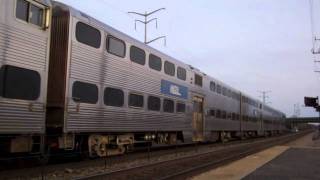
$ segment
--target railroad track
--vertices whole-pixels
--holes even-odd
[[[223,148],[236,145],[240,143],[250,143],[264,138],[262,137],[258,137],[256,138],[252,138],[239,141],[235,140],[223,143],[209,143],[193,144],[175,145],[163,147],[151,148],[149,152],[147,150],[143,151],[142,149],[125,155],[119,156],[114,156],[105,158],[93,159],[89,159],[75,162],[71,161],[71,162],[66,159],[65,163],[52,164],[34,165],[32,161],[31,165],[28,160],[23,167],[29,167],[27,168],[17,168],[18,166],[14,169],[0,170],[0,179],[25,179],[38,178],[43,179],[56,177],[57,178],[69,179],[75,176],[74,174],[78,175],[83,173],[88,174],[92,174],[99,171],[112,170],[122,168],[121,164],[129,163],[133,161],[137,161],[142,164],[147,162],[148,163],[156,160],[157,161],[165,159],[171,159],[182,155],[189,154],[199,153],[210,150],[215,149]],[[116,167],[119,165],[120,163],[120,167]],[[68,172],[65,172],[66,168]],[[72,170],[76,169],[76,171]]]
[[[74,178],[74,180],[95,179],[159,179],[163,180],[168,179],[184,179],[191,176],[198,174],[208,169],[214,168],[227,163],[257,152],[272,146],[283,144],[298,138],[310,132],[311,131],[306,131],[296,134],[292,134],[260,140],[252,142],[236,144],[232,146],[227,146],[224,148],[213,150],[208,152],[198,153],[191,155],[156,162],[148,163],[122,169],[97,173],[90,175],[85,176],[81,176]]]

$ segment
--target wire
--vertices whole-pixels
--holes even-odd
[[[310,10],[310,18],[311,28],[312,42],[313,50],[315,47],[315,37],[314,26],[315,28],[314,23],[314,19],[313,12],[314,14],[313,5],[313,0],[309,0]]]
[[[128,16],[133,19],[136,18],[130,14],[126,11],[123,10],[117,6],[115,6],[115,5],[111,3],[106,0],[103,0],[103,2],[107,4],[115,10],[116,10]]]

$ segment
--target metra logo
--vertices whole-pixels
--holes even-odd
[[[170,88],[170,93],[176,95],[181,96],[181,93],[179,91],[179,87],[175,85],[171,85]]]
[[[168,95],[177,97],[181,98],[188,99],[188,88],[184,86],[178,84],[165,80],[161,80],[161,93]]]

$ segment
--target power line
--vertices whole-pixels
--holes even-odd
[[[267,98],[269,98],[269,96],[267,96],[267,93],[271,93],[271,91],[270,90],[266,91],[257,91],[263,95],[258,97],[262,97],[262,101],[264,104],[268,103],[272,103],[270,102],[266,102]]]
[[[148,13],[148,12],[143,13],[135,12],[128,12],[128,14],[133,14],[141,16],[145,17],[144,18],[143,22],[142,20],[135,19],[135,30],[136,28],[136,23],[138,22],[144,24],[145,28],[144,29],[144,43],[147,44],[148,44],[155,41],[159,39],[164,39],[164,43],[166,46],[166,36],[161,36],[156,38],[149,41],[147,39],[147,25],[152,22],[155,21],[156,23],[156,29],[158,26],[158,21],[157,23],[158,19],[157,18],[153,18],[149,20],[148,19],[149,16],[159,11],[164,10],[166,9],[164,8],[160,8],[158,9],[153,11]]]
[[[315,28],[314,15],[314,4],[313,0],[309,0],[310,7],[309,11],[310,9],[310,19],[311,27],[312,43],[312,48],[311,50],[312,54],[320,54],[320,47],[319,49],[315,49],[317,48],[316,45],[318,41],[319,43],[320,39],[316,36]]]

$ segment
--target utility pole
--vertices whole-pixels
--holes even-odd
[[[156,29],[158,26],[157,18],[153,18],[149,20],[148,19],[149,16],[161,10],[165,10],[165,8],[160,8],[158,9],[153,11],[149,13],[147,12],[143,13],[135,12],[127,12],[130,14],[134,14],[139,15],[144,17],[144,21],[135,19],[135,30],[136,28],[136,23],[138,22],[143,23],[145,27],[144,30],[144,43],[147,44],[148,44],[162,38],[164,39],[164,43],[166,46],[166,36],[161,36],[156,38],[149,41],[147,41],[147,26],[150,22],[155,21],[156,21]]]
[[[320,40],[319,36],[318,38],[317,35],[317,30],[316,26],[317,27],[314,20],[315,20],[315,16],[314,18],[315,12],[319,12],[313,8],[315,7],[313,6],[317,5],[313,0],[309,0],[310,6],[310,18],[311,28],[312,44],[312,48],[311,50],[312,54],[320,54],[320,48],[316,46],[318,45],[316,44],[319,44]]]
[[[266,100],[266,99],[270,97],[266,95],[268,94],[266,93],[270,93],[272,91],[267,90],[269,91],[257,91],[259,92],[263,95],[258,97],[262,97],[262,101],[265,105],[267,103]],[[271,103],[270,101],[269,103]]]
[[[301,113],[300,108],[300,107],[299,103],[295,103],[297,104],[294,104],[294,108],[293,117],[299,117],[300,115],[300,111]]]

